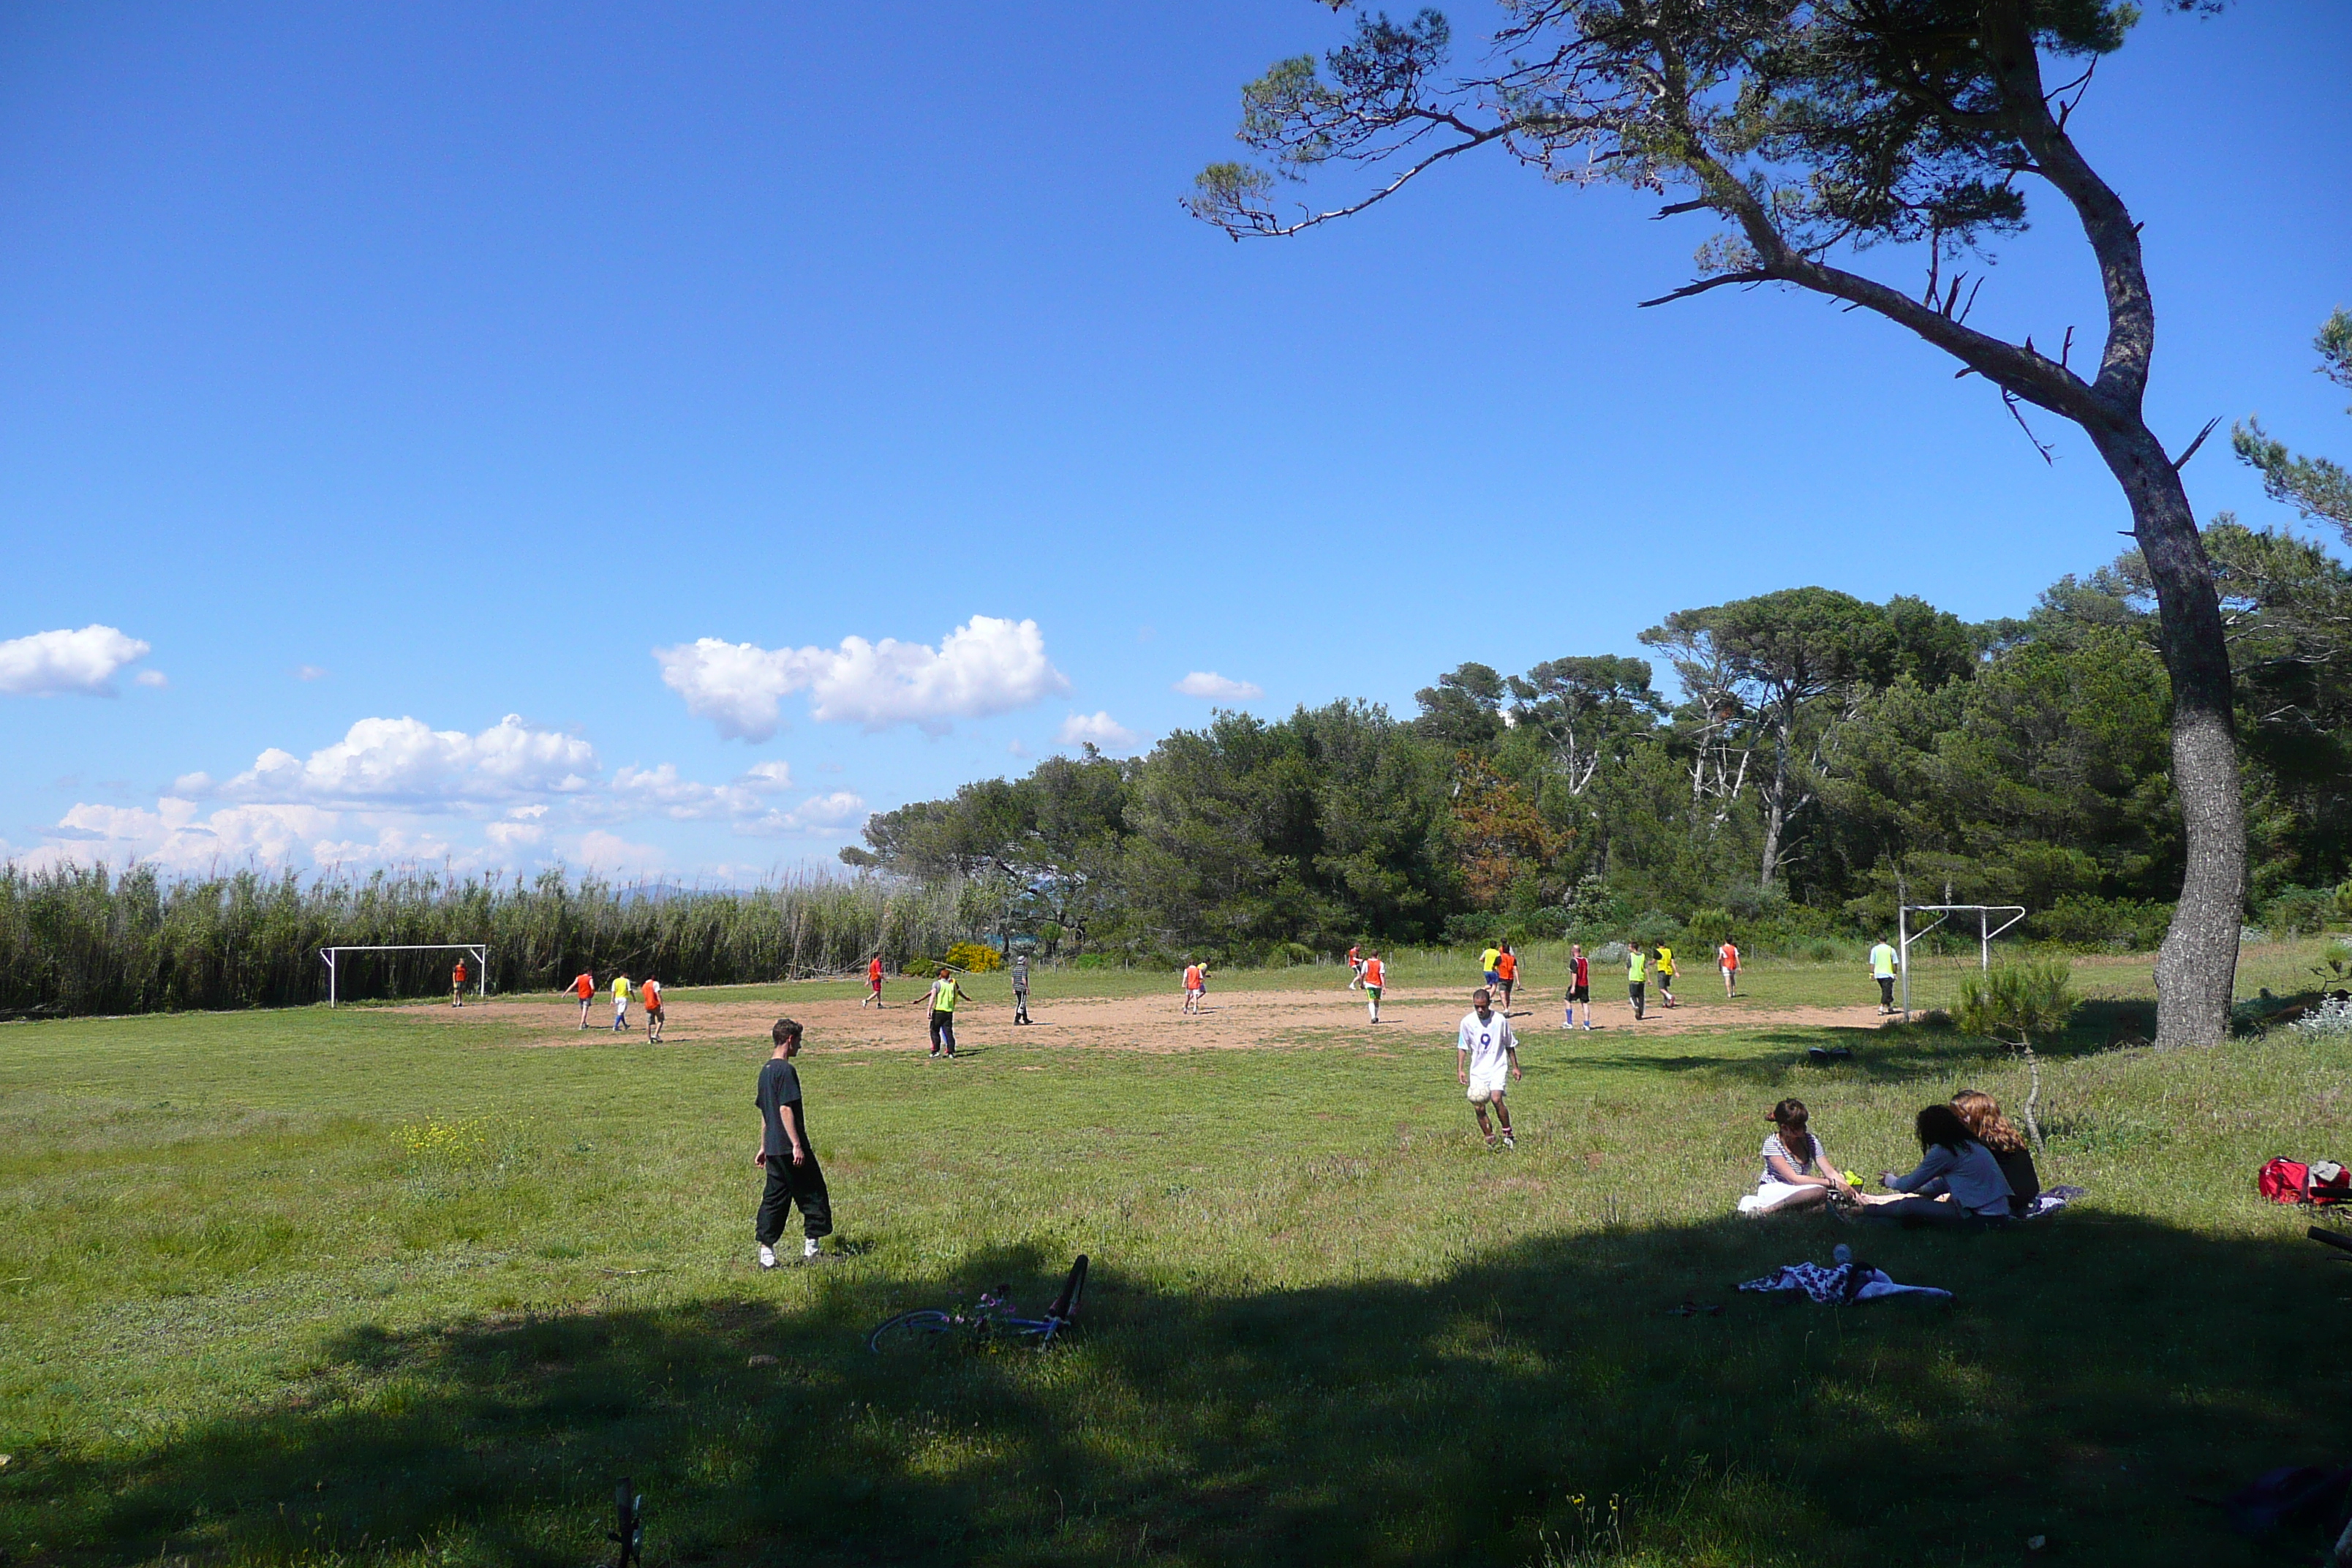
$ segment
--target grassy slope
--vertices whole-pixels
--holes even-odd
[[[1150,1056],[1034,1049],[982,1016],[968,1063],[866,1050],[808,1058],[812,1115],[850,1256],[762,1278],[748,1257],[754,1044],[503,1050],[491,1026],[446,1031],[382,1009],[86,1021],[0,1030],[0,1540],[22,1561],[580,1563],[594,1553],[613,1477],[630,1472],[652,1498],[656,1561],[1522,1562],[1612,1546],[1607,1498],[1626,1495],[1633,1554],[1678,1563],[2014,1561],[2026,1535],[2049,1533],[2081,1562],[2263,1563],[2199,1504],[2260,1469],[2352,1450],[2343,1377],[2311,1330],[2340,1316],[2347,1280],[2298,1237],[2301,1219],[2250,1199],[2252,1171],[2274,1152],[2352,1152],[2351,1047],[2242,1044],[2187,1055],[2101,1050],[2131,1009],[2104,1011],[2047,1068],[2048,1179],[2091,1186],[2092,1205],[2014,1234],[1957,1238],[1727,1219],[1776,1097],[1802,1093],[1836,1156],[1865,1171],[1906,1160],[1908,1111],[1968,1082],[2018,1098],[2014,1065],[1947,1032],[1874,1037],[1770,1027],[1650,1038],[1530,1030],[1515,1155],[1472,1142],[1445,1052],[1452,1009],[1423,1006],[1392,1029],[1310,1032],[1302,1049]],[[1085,1340],[1053,1356],[953,1355],[906,1368],[868,1358],[858,1335],[885,1312],[1006,1279],[1029,1304],[1078,1248],[1101,1260]],[[1840,1241],[1959,1300],[1834,1310],[1731,1295],[1729,1283]],[[1768,1004],[1868,1000],[1846,965],[1759,967],[1748,984]],[[2308,952],[2251,953],[2243,987],[2298,988]],[[1160,977],[1053,974],[1040,994],[1158,990]],[[2084,969],[2092,987],[2128,998],[2146,962]],[[1798,1067],[1805,1044],[1859,1043],[1853,1067]],[[1449,980],[1435,957],[1400,963],[1400,986]],[[1337,985],[1328,970],[1219,981]],[[1726,1304],[1720,1318],[1665,1315],[1688,1297]],[[779,1001],[854,986],[769,988]]]

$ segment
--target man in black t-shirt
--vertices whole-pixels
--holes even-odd
[[[828,1193],[806,1129],[800,1079],[792,1060],[802,1048],[802,1025],[789,1018],[777,1020],[772,1031],[774,1053],[761,1071],[755,1100],[763,1121],[762,1140],[754,1163],[766,1170],[766,1187],[754,1226],[761,1268],[777,1267],[774,1244],[781,1237],[793,1205],[801,1208],[804,1235],[803,1258],[819,1256],[819,1239],[833,1230]]]

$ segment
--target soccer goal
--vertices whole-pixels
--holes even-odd
[[[1933,931],[1958,916],[1973,916],[1979,927],[1980,969],[1990,970],[1990,942],[2022,920],[2028,912],[2023,906],[1990,906],[1976,904],[1906,905],[1898,906],[1898,962],[1902,985],[1902,1012],[1905,1022],[1910,1022],[1911,1011],[1908,975],[1908,950],[1914,941]],[[1916,930],[1911,927],[1911,916],[1933,914],[1937,918]]]
[[[331,1008],[337,1005],[339,984],[339,959],[340,955],[397,952],[452,952],[473,956],[478,999],[485,999],[489,950],[486,943],[453,943],[449,944],[350,945],[322,947],[319,952],[329,974]]]

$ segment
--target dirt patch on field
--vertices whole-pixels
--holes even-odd
[[[1360,994],[1339,989],[1212,993],[1206,1013],[1183,1015],[1181,997],[1036,999],[1029,1026],[1015,1026],[1009,1003],[968,1000],[956,1015],[959,1044],[967,1050],[1002,1042],[1036,1047],[1164,1052],[1250,1048],[1379,1048],[1394,1040],[1426,1045],[1449,1039],[1466,1001],[1452,988],[1391,992],[1384,1000],[1382,1023],[1371,1025]],[[928,1049],[927,1016],[920,1006],[900,1003],[877,1010],[847,998],[782,1003],[681,999],[670,1002],[664,1044],[763,1043],[776,1017],[788,1014],[803,1023],[813,1049]],[[1874,1028],[1882,1023],[1874,1004],[1849,1007],[1771,1007],[1728,1003],[1653,1010],[1638,1024],[1622,1003],[1602,1005],[1594,1034],[1620,1041],[1651,1036],[1767,1028]],[[526,1047],[560,1047],[612,1043],[610,1000],[597,997],[582,1029],[575,1000],[537,996],[499,998],[460,1009],[426,1004],[400,1010],[459,1026],[500,1026],[505,1043]],[[1559,1032],[1557,1011],[1520,1007],[1512,1014],[1515,1027],[1531,1044]],[[644,1039],[643,1015],[631,1007],[631,1038]]]

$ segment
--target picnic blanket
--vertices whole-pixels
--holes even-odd
[[[1952,1292],[1939,1288],[1900,1284],[1872,1265],[1853,1261],[1849,1248],[1840,1245],[1835,1253],[1836,1261],[1828,1267],[1806,1261],[1783,1266],[1773,1274],[1739,1283],[1736,1288],[1742,1292],[1770,1292],[1801,1290],[1815,1304],[1844,1304],[1899,1295],[1917,1295],[1949,1300]]]
[[[2032,1219],[2044,1216],[2064,1207],[2073,1200],[2087,1195],[2086,1189],[2071,1185],[2060,1185],[2042,1191],[2020,1219]]]

